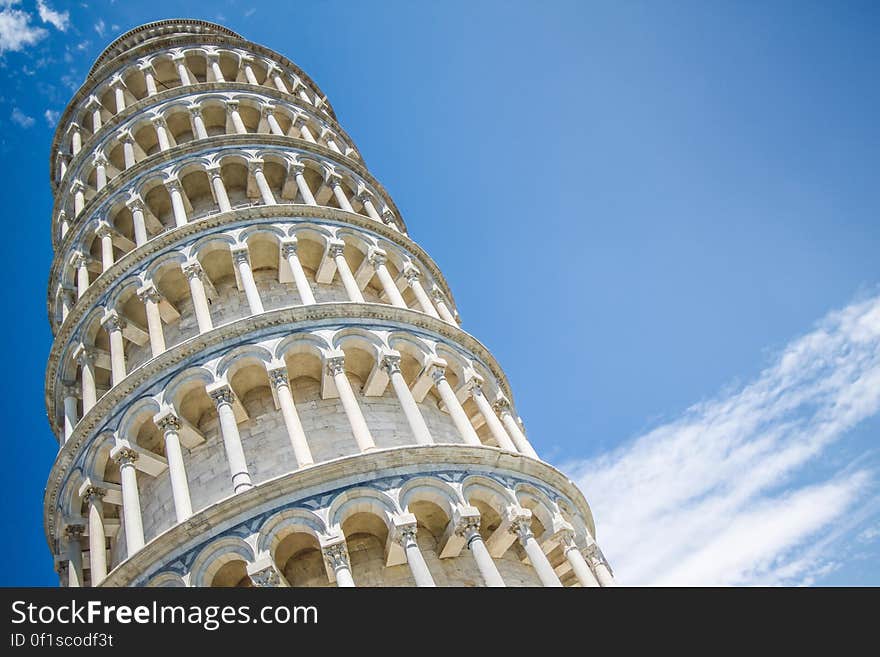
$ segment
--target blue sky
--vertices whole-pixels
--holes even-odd
[[[880,430],[880,125],[880,14],[875,3],[771,2],[267,2],[217,0],[186,3],[190,16],[217,21],[292,58],[321,85],[370,168],[392,193],[415,238],[437,261],[450,282],[467,330],[491,348],[508,374],[531,439],[542,456],[565,469],[582,485],[594,508],[599,538],[623,583],[792,584],[880,584],[880,506],[877,441]],[[17,568],[4,570],[0,584],[56,583],[41,527],[42,492],[55,450],[43,409],[43,372],[51,338],[46,319],[45,288],[50,261],[48,161],[53,122],[101,49],[122,32],[144,22],[178,16],[180,2],[0,2],[0,158],[7,280],[2,342],[8,346],[2,395],[8,460],[3,478],[5,549],[16,556]]]

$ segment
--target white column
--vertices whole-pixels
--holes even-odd
[[[306,86],[299,80],[295,80],[295,90],[297,94],[303,101],[311,105],[315,104],[312,99],[309,95]]]
[[[354,437],[361,452],[375,449],[375,443],[360,409],[356,398],[346,374],[344,366],[344,357],[338,356],[327,359],[328,371],[333,378]]]
[[[311,143],[316,144],[317,142],[314,136],[308,127],[306,118],[302,115],[297,115],[294,120],[294,125],[300,132],[302,138]]]
[[[84,295],[90,284],[88,267],[89,257],[81,253],[76,253],[72,260],[72,264],[77,271],[77,295],[79,299]]]
[[[102,128],[102,116],[101,112],[102,106],[98,98],[94,96],[90,96],[86,107],[92,111],[92,135],[96,134]]]
[[[166,179],[164,184],[169,194],[171,200],[173,215],[176,227],[180,227],[186,225],[188,221],[186,210],[182,194],[182,186],[179,180],[175,179]]]
[[[377,221],[381,221],[381,217],[377,211],[373,203],[370,195],[363,191],[357,198],[361,203],[368,216]]]
[[[509,435],[516,446],[518,451],[535,459],[539,458],[536,452],[520,428],[516,420],[512,414],[509,402],[503,398],[495,402],[494,408],[498,413]]]
[[[385,293],[391,304],[397,307],[406,309],[407,306],[394,281],[387,269],[386,264],[386,258],[385,254],[379,251],[375,251],[369,255],[369,262],[373,267]]]
[[[432,291],[431,296],[442,319],[451,324],[456,326],[458,325],[453,315],[448,308],[444,300],[442,293],[439,289],[435,288]]]
[[[166,457],[168,462],[169,474],[177,522],[182,523],[192,515],[192,508],[189,489],[180,442],[179,434],[181,427],[180,419],[171,412],[166,412],[157,416],[155,421],[159,429],[163,432]]]
[[[140,247],[148,241],[144,212],[144,204],[142,198],[135,196],[127,200],[126,204],[131,213],[136,246]]]
[[[326,143],[329,148],[339,154],[343,154],[334,140],[334,133],[328,128],[324,128],[321,133],[321,137]]]
[[[341,588],[346,587],[356,587],[352,575],[345,542],[341,542],[322,548],[323,555],[327,562],[333,570],[335,575],[337,587]]]
[[[75,303],[76,295],[75,290],[68,288],[62,288],[61,294],[62,310],[62,322],[64,322]]]
[[[400,356],[394,355],[386,355],[382,360],[382,366],[389,375],[391,382],[400,403],[417,444],[433,444],[433,439],[409,387],[402,374],[400,367]]]
[[[284,133],[274,114],[274,106],[267,104],[262,106],[262,111],[267,121],[271,134],[277,136],[284,136]]]
[[[410,267],[405,270],[404,275],[414,293],[419,304],[423,312],[439,319],[438,313],[431,302],[420,281],[420,274],[418,270],[413,267]]]
[[[579,583],[584,587],[600,587],[599,583],[580,551],[575,542],[572,532],[568,531],[562,537],[562,548],[566,559],[570,565]]]
[[[221,167],[217,165],[206,167],[206,172],[211,182],[217,201],[220,212],[227,212],[232,210],[232,209],[221,174]]]
[[[249,261],[247,246],[234,249],[231,253],[232,257],[241,279],[249,306],[252,315],[260,314],[264,312],[263,305],[252,272]]]
[[[304,467],[314,462],[303,427],[296,409],[290,388],[287,370],[284,366],[268,370],[269,379],[274,388],[292,447],[299,467]]]
[[[113,456],[119,466],[122,492],[123,510],[127,555],[129,559],[145,545],[137,478],[137,471],[134,464],[138,457],[138,453],[130,448],[122,448]]]
[[[189,282],[190,290],[200,334],[213,329],[208,300],[202,279],[204,272],[200,264],[196,261],[187,263],[182,266],[183,272]]]
[[[97,401],[97,396],[94,367],[95,355],[94,351],[90,348],[81,346],[77,352],[76,359],[80,365],[83,408],[83,415],[87,414]]]
[[[75,180],[71,186],[71,188],[74,194],[74,215],[77,216],[82,212],[85,204],[85,187],[81,180]]]
[[[116,109],[116,114],[119,114],[124,111],[126,107],[124,91],[124,84],[121,78],[115,78],[110,85],[114,92],[114,98]]]
[[[465,443],[477,446],[483,445],[479,438],[446,378],[444,367],[434,366],[431,373],[434,382],[444,404]]]
[[[91,587],[95,587],[106,578],[107,572],[106,541],[103,514],[103,498],[107,491],[97,487],[91,486],[86,489],[83,496],[88,506],[89,546]]]
[[[487,587],[502,587],[506,586],[479,532],[480,517],[467,516],[462,519],[460,524],[456,529],[456,533],[465,538],[466,544],[474,559],[480,573]]]
[[[197,139],[205,139],[209,137],[205,125],[201,107],[197,105],[192,105],[188,107],[190,114],[192,123],[194,128],[193,132]]]
[[[207,61],[213,73],[216,82],[226,82],[222,72],[221,68],[219,64],[219,56],[216,54],[211,54],[207,56]]]
[[[418,587],[434,587],[436,586],[422,554],[418,546],[416,539],[417,526],[414,522],[394,527],[395,535],[395,540],[404,548],[409,568]]]
[[[108,270],[114,265],[114,254],[112,238],[113,231],[108,224],[101,222],[96,232],[96,236],[100,238],[101,242],[102,262],[102,273]]]
[[[304,168],[301,166],[296,166],[293,170],[298,189],[305,203],[305,204],[314,206],[318,205],[307,182],[304,175]]]
[[[496,415],[491,405],[486,398],[479,383],[476,379],[471,379],[469,387],[470,393],[487,424],[492,435],[500,448],[512,452],[517,452],[517,450],[501,422]]]
[[[104,154],[99,152],[95,156],[93,159],[93,164],[95,168],[96,178],[96,190],[99,191],[105,187],[107,183],[107,176],[106,169],[108,162]]]
[[[65,210],[60,210],[58,216],[58,221],[60,224],[60,235],[62,240],[64,239],[70,228],[70,223],[67,218]]]
[[[126,377],[124,345],[124,341],[122,333],[122,329],[125,325],[125,320],[113,310],[106,314],[102,320],[102,324],[109,336],[111,365],[111,373],[112,385],[117,385]]]
[[[138,289],[137,294],[139,298],[144,304],[152,356],[155,358],[165,351],[166,348],[161,317],[159,309],[159,304],[161,297],[155,285],[149,284]]]
[[[259,82],[258,82],[254,73],[251,65],[252,59],[248,57],[241,57],[241,63],[246,79],[249,84],[259,86]]]
[[[335,176],[331,176],[325,183],[330,186],[341,209],[350,212],[354,212],[353,208],[346,195],[339,178]]]
[[[123,152],[124,166],[126,170],[135,166],[136,162],[134,151],[134,141],[133,137],[129,131],[125,130],[118,133],[118,140],[123,146]]]
[[[342,282],[350,301],[357,303],[364,303],[364,298],[344,256],[344,244],[340,242],[334,242],[330,244],[328,252],[335,262]]]
[[[185,59],[183,55],[177,55],[172,57],[172,61],[175,65],[178,73],[180,84],[183,86],[188,86],[192,84],[187,70],[185,64]]]
[[[290,267],[300,299],[303,305],[310,305],[316,303],[316,301],[305,273],[297,254],[297,243],[295,239],[283,242],[281,246],[282,257],[286,259]]]
[[[209,390],[210,397],[214,400],[217,410],[232,482],[234,492],[238,493],[253,487],[245,456],[232,405],[235,399],[232,389],[227,385],[221,385]]]
[[[79,588],[83,586],[83,573],[82,550],[81,540],[85,529],[83,525],[67,525],[65,528],[65,553],[68,563],[68,588]]]
[[[282,79],[280,75],[280,68],[273,63],[268,70],[267,76],[271,78],[277,89],[283,93],[289,94],[290,92]]]
[[[264,173],[262,161],[251,161],[249,164],[251,171],[253,174],[262,199],[263,204],[268,205],[276,205],[276,200],[267,181]]]
[[[167,151],[172,147],[168,137],[167,124],[164,117],[158,116],[151,119],[151,122],[154,126],[160,151]]]
[[[562,585],[543,551],[531,531],[530,526],[531,516],[525,517],[521,516],[514,518],[510,531],[516,534],[540,580],[544,587],[561,587]]]
[[[247,134],[247,130],[238,111],[239,105],[238,101],[231,100],[226,102],[226,110],[229,115],[236,133],[239,134]]]
[[[82,138],[80,128],[76,123],[72,123],[69,129],[69,133],[71,134],[71,151],[74,156],[78,154],[82,147]]]
[[[600,586],[605,587],[612,587],[617,586],[607,561],[601,551],[595,543],[587,547],[584,553],[586,559],[592,567]]]
[[[64,392],[63,406],[64,416],[64,441],[66,442],[70,437],[78,421],[77,413],[78,407],[78,396],[75,387],[68,385],[64,385]]]
[[[155,96],[158,92],[155,80],[155,71],[150,63],[141,63],[138,68],[143,72],[145,80],[145,84],[148,96]]]

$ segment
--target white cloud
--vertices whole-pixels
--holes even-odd
[[[40,19],[45,23],[49,23],[62,32],[66,31],[69,25],[69,11],[58,12],[49,7],[44,0],[37,0],[37,7]]]
[[[10,118],[16,124],[24,128],[29,128],[34,125],[36,119],[23,113],[20,109],[16,107],[12,111]]]
[[[99,19],[97,23],[95,23],[94,28],[98,35],[102,37],[105,35],[106,25],[103,19]]]
[[[680,419],[657,428],[607,455],[563,466],[574,473],[595,511],[598,539],[623,584],[747,584],[810,583],[818,571],[835,567],[817,547],[874,483],[868,468],[834,474],[818,481],[795,481],[797,472],[858,423],[880,411],[880,295],[829,314],[809,333],[791,342],[768,368],[748,385],[688,409]]]
[[[48,33],[45,29],[31,24],[31,15],[24,11],[13,8],[17,3],[16,1],[0,3],[0,55],[10,51],[14,52],[23,50],[28,46],[36,44],[45,37]]]
[[[51,127],[55,127],[60,116],[60,112],[51,109],[47,109],[44,113],[44,117],[47,123]]]

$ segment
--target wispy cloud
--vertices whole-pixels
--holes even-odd
[[[623,583],[697,585],[811,583],[818,573],[837,567],[821,549],[873,487],[873,471],[862,463],[820,476],[804,468],[854,426],[880,411],[880,295],[828,314],[811,332],[791,342],[751,384],[688,409],[680,419],[656,428],[611,453],[564,466],[574,473],[591,503],[599,526],[599,540]]]
[[[94,25],[95,30],[100,37],[104,36],[106,29],[106,25],[103,19],[99,19]]]
[[[44,117],[47,123],[51,127],[55,127],[58,121],[60,114],[57,110],[46,109],[44,113]]]
[[[41,41],[48,34],[46,30],[31,23],[32,17],[29,13],[14,7],[18,4],[17,0],[0,2],[0,55],[9,52],[18,52]]]
[[[29,128],[34,125],[35,121],[33,117],[27,115],[18,108],[17,107],[12,110],[10,117],[12,121],[23,128]]]
[[[69,26],[69,11],[58,12],[49,7],[44,0],[37,0],[37,6],[39,17],[44,23],[48,23],[52,25],[57,29],[62,32],[66,31]]]

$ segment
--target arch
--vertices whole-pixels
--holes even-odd
[[[411,503],[417,501],[427,501],[437,505],[446,512],[447,516],[452,517],[454,507],[464,502],[458,493],[450,484],[436,477],[420,476],[408,480],[398,491],[398,502],[400,507],[406,511]]]
[[[223,566],[232,561],[242,560],[246,563],[252,563],[255,559],[255,554],[252,547],[240,537],[234,536],[225,536],[210,543],[200,551],[191,568],[191,586],[202,587],[210,586],[214,577]]]
[[[146,587],[154,588],[161,587],[185,587],[187,586],[179,574],[165,571],[154,576],[147,582]]]
[[[328,509],[328,518],[330,527],[341,526],[346,519],[357,513],[371,513],[381,518],[389,529],[392,527],[391,517],[400,511],[395,500],[386,493],[368,487],[358,487],[347,489],[335,497]]]
[[[269,517],[261,526],[257,541],[257,552],[269,552],[274,562],[276,548],[290,533],[305,532],[320,540],[320,536],[327,533],[327,529],[323,520],[314,512],[301,508],[294,508],[281,511]]]

